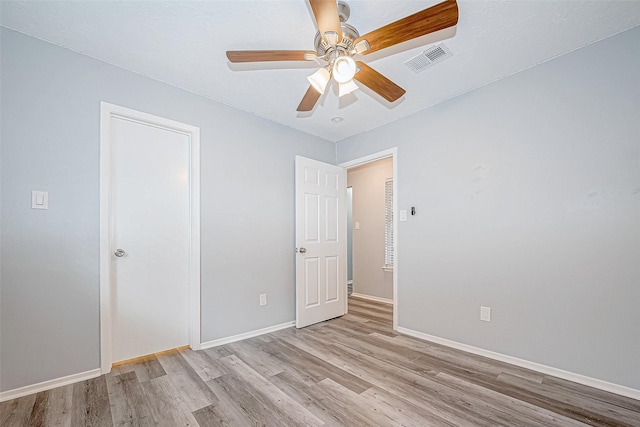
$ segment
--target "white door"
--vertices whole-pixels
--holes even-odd
[[[109,133],[111,153],[111,252],[112,361],[117,362],[189,344],[190,199],[190,135],[141,121],[116,116],[111,118]]]
[[[296,221],[296,327],[300,328],[308,325],[344,315],[346,310],[346,172],[343,168],[298,156],[296,156],[295,175]]]

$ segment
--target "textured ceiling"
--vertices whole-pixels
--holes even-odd
[[[225,56],[225,50],[260,49],[312,49],[316,30],[310,6],[305,0],[163,1],[1,1],[0,16],[2,25],[207,97],[276,122],[332,141],[336,141],[385,124],[585,45],[640,24],[640,1],[509,1],[459,0],[460,19],[456,27],[369,55],[364,61],[407,90],[407,94],[394,104],[389,104],[365,88],[339,100],[335,88],[324,95],[312,113],[297,113],[296,108],[308,86],[306,77],[316,69],[312,64],[271,63],[230,65]],[[434,1],[350,0],[351,16],[348,22],[364,34],[383,25],[438,3]],[[453,57],[417,74],[402,64],[434,43],[444,41]],[[345,120],[336,123],[330,120],[337,115]]]

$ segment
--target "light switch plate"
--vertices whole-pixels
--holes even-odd
[[[48,209],[48,192],[44,191],[32,191],[32,206],[30,206],[34,209]]]
[[[355,230],[359,230],[360,228],[360,222],[356,221],[354,225]]]
[[[400,221],[402,222],[407,221],[407,211],[405,210],[400,210]]]

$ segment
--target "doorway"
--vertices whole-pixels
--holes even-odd
[[[103,373],[110,372],[112,363],[186,345],[196,350],[200,347],[199,239],[199,128],[106,103],[101,103],[101,366]]]
[[[358,299],[361,307],[362,301],[387,304],[391,304],[392,308],[393,329],[397,328],[398,307],[397,300],[397,266],[398,262],[397,245],[397,148],[388,150],[341,164],[347,171],[347,184],[351,189],[352,205],[351,238],[347,240],[354,245],[346,251],[351,258],[348,262],[352,269],[352,300]]]

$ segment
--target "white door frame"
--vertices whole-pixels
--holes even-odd
[[[112,256],[110,242],[112,236],[111,227],[111,177],[112,173],[110,131],[112,118],[117,118],[153,126],[184,134],[190,138],[189,186],[190,190],[190,225],[189,284],[189,344],[192,349],[199,350],[201,345],[200,328],[200,188],[200,129],[196,127],[101,101],[100,106],[100,262],[100,361],[102,375],[111,371],[112,361],[112,343],[111,268]]]
[[[399,309],[397,295],[397,279],[399,255],[398,250],[398,194],[397,187],[398,189],[397,154],[397,147],[385,150],[339,164],[342,167],[346,169],[351,168],[386,158],[392,158],[393,170],[393,229],[394,237],[393,241],[394,257],[394,263],[392,276],[393,278],[393,329],[397,331],[398,325],[398,313]],[[347,295],[345,295],[345,304],[347,304]]]

